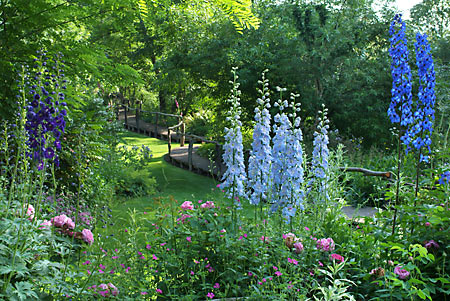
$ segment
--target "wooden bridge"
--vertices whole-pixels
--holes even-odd
[[[210,140],[208,138],[188,133],[186,133],[184,120],[182,115],[178,115],[158,112],[145,111],[138,107],[134,108],[123,104],[116,113],[117,119],[122,121],[126,129],[152,137],[168,141],[168,153],[166,157],[171,163],[195,172],[202,174],[219,178],[224,173],[225,169],[222,159],[222,146],[219,142]],[[211,160],[197,155],[195,151],[199,146],[193,145],[200,143],[210,143],[215,144],[215,156]],[[172,142],[179,142],[181,147],[172,149]]]

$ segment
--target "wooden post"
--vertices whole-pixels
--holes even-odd
[[[169,137],[171,137],[171,132],[170,134],[171,131],[168,124],[167,123],[166,121],[167,132],[168,132],[167,140],[169,140]]]
[[[169,133],[169,128],[168,119],[166,115],[165,120],[165,125],[168,130],[168,135],[167,139],[169,139],[170,134]]]
[[[170,157],[171,154],[171,130],[172,129],[168,128],[168,151]]]
[[[139,121],[140,117],[140,112],[139,105],[136,105],[136,127],[137,133],[140,133],[140,119]]]
[[[128,129],[128,125],[127,114],[127,105],[124,105],[124,112],[125,116],[124,114],[125,127]]]
[[[193,140],[191,136],[189,138],[188,155],[188,159],[189,171],[192,171],[192,162],[193,146]]]
[[[153,137],[158,138],[158,121],[159,115],[160,114],[156,113],[156,117],[155,128],[155,136]]]
[[[181,129],[180,146],[181,147],[183,147],[185,144],[185,124],[182,116],[180,119],[180,122],[182,122]]]

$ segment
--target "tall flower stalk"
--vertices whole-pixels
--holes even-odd
[[[60,61],[63,54],[58,54],[53,60],[49,59],[46,51],[38,51],[34,64],[32,73],[27,80],[28,86],[28,92],[31,98],[28,104],[27,120],[25,125],[28,135],[28,144],[33,151],[30,156],[37,160],[40,170],[43,166],[43,158],[53,163],[59,167],[59,159],[56,151],[61,149],[60,139],[65,127],[65,117],[67,113],[66,109],[65,96],[62,91],[66,89],[64,75],[64,66]]]
[[[415,205],[417,198],[419,186],[420,162],[429,162],[429,155],[431,152],[431,138],[435,116],[434,106],[436,98],[435,93],[435,74],[430,45],[428,43],[426,34],[417,33],[415,46],[416,52],[416,62],[418,67],[419,83],[420,81],[418,96],[418,100],[416,110],[414,113],[414,122],[408,130],[408,140],[407,150],[412,147],[417,151],[417,166],[416,170]],[[427,148],[428,152],[424,153],[421,149]]]
[[[239,84],[237,81],[238,77],[236,73],[236,68],[232,68],[233,80],[229,82],[233,85],[231,97],[228,101],[230,107],[226,119],[230,126],[225,128],[225,140],[223,156],[223,160],[227,168],[222,178],[222,182],[219,187],[224,190],[228,198],[232,201],[233,217],[235,221],[235,226],[237,220],[236,209],[241,208],[240,198],[246,198],[246,196],[244,184],[246,180],[246,176],[244,162],[242,137],[241,128],[242,124],[240,120],[240,116],[242,112],[240,106],[240,95]]]
[[[318,191],[318,203],[327,203],[329,199],[328,190],[328,184],[329,174],[328,169],[329,151],[328,147],[329,141],[328,135],[329,123],[327,116],[328,109],[322,104],[322,111],[318,111],[321,116],[319,116],[317,129],[314,133],[314,139],[313,143],[314,147],[312,155],[312,163],[313,179],[311,184],[316,187]]]
[[[258,107],[255,108],[255,123],[253,137],[252,148],[250,152],[248,172],[248,186],[252,191],[249,197],[250,203],[255,205],[255,220],[256,218],[256,207],[259,203],[262,215],[262,202],[267,199],[271,189],[271,180],[270,173],[272,162],[272,150],[270,145],[271,141],[270,133],[271,129],[271,117],[269,112],[270,104],[269,81],[265,77],[266,69],[262,74],[262,81],[258,82],[263,86],[259,91],[262,97],[257,99]]]
[[[303,166],[302,133],[300,127],[300,117],[296,115],[300,110],[300,104],[295,104],[295,99],[298,95],[291,94],[291,103],[282,99],[282,93],[286,89],[278,88],[280,92],[280,99],[275,104],[281,111],[274,117],[275,123],[273,127],[275,135],[273,139],[273,148],[272,152],[273,156],[272,170],[273,188],[273,204],[270,211],[275,212],[281,209],[281,214],[287,223],[291,223],[291,218],[295,216],[297,208],[303,209]],[[287,113],[290,107],[291,113]]]
[[[398,125],[398,147],[397,170],[397,180],[395,197],[395,201],[394,205],[397,205],[399,200],[400,178],[401,160],[402,162],[401,149],[402,141],[408,145],[408,135],[403,133],[402,128],[406,128],[413,122],[412,105],[412,98],[411,71],[408,62],[408,56],[407,41],[405,31],[405,23],[402,21],[401,14],[397,14],[391,23],[389,32],[390,36],[390,45],[389,53],[392,59],[391,68],[391,72],[393,80],[393,85],[391,91],[392,96],[390,106],[387,112],[391,122]],[[394,236],[396,222],[397,208],[395,208],[393,221],[392,234]]]

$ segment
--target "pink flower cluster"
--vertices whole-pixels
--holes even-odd
[[[424,245],[427,249],[434,248],[438,249],[439,248],[439,244],[433,240],[429,240],[431,241],[426,241],[424,244]]]
[[[87,287],[88,290],[92,290],[94,291],[93,294],[95,295],[99,295],[103,297],[118,296],[119,292],[118,288],[111,283],[106,284],[94,285],[90,287]]]
[[[181,205],[181,209],[186,210],[184,211],[189,210],[193,210],[194,208],[193,203],[190,201],[186,201]]]
[[[301,242],[297,242],[293,244],[294,248],[295,248],[295,252],[298,254],[302,252],[304,249],[304,247],[302,243]]]
[[[74,237],[82,240],[88,244],[92,244],[94,240],[93,233],[88,229],[84,229],[80,232],[76,232],[70,231],[75,228],[75,224],[72,219],[68,217],[64,214],[52,218],[51,221],[45,220],[41,223],[39,229],[49,229],[52,224],[56,228],[58,228],[60,232],[65,234],[71,237]]]
[[[90,244],[92,244],[94,240],[93,235],[93,233],[88,229],[83,229],[81,233],[82,233],[82,240],[87,243]]]
[[[335,244],[332,238],[325,238],[317,240],[317,244],[316,246],[318,250],[327,251],[333,251],[335,248]]]
[[[34,207],[30,204],[29,203],[26,214],[28,217],[28,218],[30,221],[33,220],[35,211]]]
[[[35,210],[33,206],[30,204],[26,205],[25,203],[23,206],[23,210],[17,209],[16,214],[17,215],[21,216],[22,215],[24,210],[26,210],[26,215],[28,220],[32,221],[34,217]]]
[[[67,229],[73,229],[75,228],[75,224],[72,220],[72,219],[68,217],[64,214],[62,214],[51,219],[52,224],[56,227],[58,228]]]
[[[332,260],[336,260],[337,261],[342,262],[344,261],[344,257],[338,254],[334,254],[336,253],[330,255],[330,256]]]
[[[200,206],[202,208],[215,208],[215,204],[211,201],[207,201]]]
[[[301,244],[300,238],[297,238],[294,233],[289,233],[287,234],[283,234],[282,236],[285,241],[285,245],[291,250],[293,248],[294,248],[296,253],[298,254],[302,252],[304,248],[302,242]]]
[[[192,217],[193,216],[186,214],[182,214],[182,215],[181,217],[177,219],[177,222],[185,223],[188,218]]]
[[[410,274],[410,272],[402,268],[402,266],[398,265],[394,268],[394,273],[398,275],[400,279],[406,279]]]

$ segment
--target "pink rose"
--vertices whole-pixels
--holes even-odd
[[[92,243],[94,240],[92,232],[88,229],[83,229],[82,232],[82,237],[83,241],[84,241],[89,244],[93,244]]]
[[[194,208],[193,204],[191,204],[193,203],[189,201],[185,201],[181,206],[181,209],[186,210],[193,210]]]

